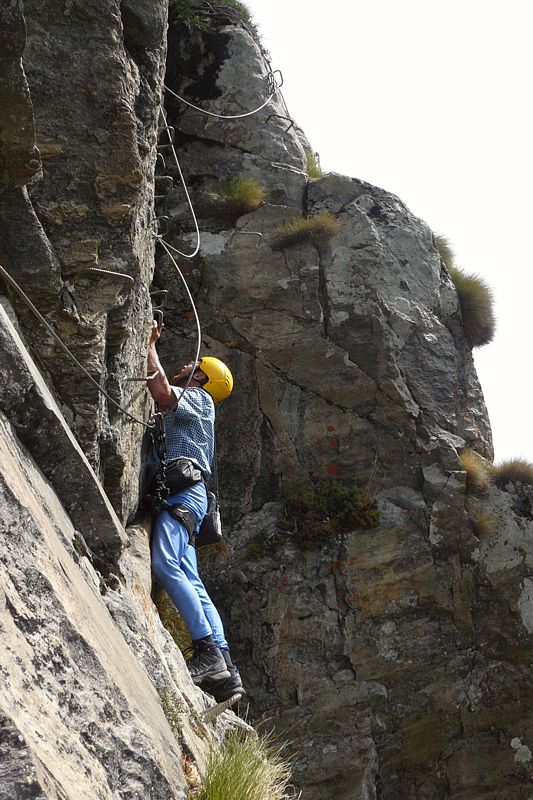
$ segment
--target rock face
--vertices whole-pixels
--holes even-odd
[[[526,486],[511,485],[471,499],[458,455],[466,446],[492,459],[490,426],[462,323],[457,294],[436,249],[432,232],[389,192],[337,173],[309,181],[305,169],[308,141],[290,119],[269,61],[231,9],[206,7],[204,32],[175,21],[169,29],[166,106],[183,175],[200,218],[201,244],[193,259],[178,259],[197,303],[203,330],[203,352],[223,358],[233,370],[236,390],[218,411],[218,460],[229,550],[222,559],[205,559],[208,584],[220,607],[249,692],[251,718],[268,718],[296,751],[294,778],[304,800],[469,800],[530,799],[533,739],[530,683],[533,634],[533,501]],[[180,653],[162,629],[149,596],[148,535],[145,526],[121,527],[137,506],[142,428],[107,404],[13,295],[20,332],[4,313],[0,316],[2,491],[2,677],[8,689],[0,709],[0,797],[186,797],[180,746],[172,736],[156,694],[173,698],[186,749],[203,766],[206,736],[217,739],[232,722],[229,715],[202,739],[194,720],[208,702],[189,682]],[[150,289],[169,290],[161,354],[169,369],[191,359],[197,345],[191,311],[170,258],[158,248],[154,279],[153,200],[159,100],[165,54],[165,3],[27,2],[24,7],[28,36],[24,50],[24,20],[17,3],[1,9],[9,47],[0,61],[0,88],[21,124],[0,128],[2,260],[88,370],[124,408],[146,419],[146,394],[130,377],[144,374]],[[286,499],[323,481],[357,482],[381,509],[378,528],[333,534],[326,523],[317,542],[285,516]],[[164,216],[165,239],[184,254],[196,250],[196,227],[168,147],[158,161],[156,216]],[[328,211],[341,226],[333,236],[278,248],[280,225]],[[250,178],[264,186],[266,201],[247,213],[229,213],[216,200],[223,179]],[[473,521],[481,508],[493,521],[483,536]],[[204,115],[175,95],[203,109],[229,118]],[[255,115],[236,117],[267,102]]]

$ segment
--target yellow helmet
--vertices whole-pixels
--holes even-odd
[[[214,357],[203,357],[200,361],[198,366],[208,377],[208,381],[202,386],[211,396],[214,402],[217,403],[228,397],[233,388],[233,378],[231,373],[227,366],[220,360]]]

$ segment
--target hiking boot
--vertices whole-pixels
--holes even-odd
[[[193,641],[193,655],[187,662],[187,666],[193,681],[196,685],[200,685],[204,680],[218,681],[222,681],[230,678],[230,673],[220,649],[212,642],[202,639]]]
[[[230,676],[226,678],[214,678],[210,677],[206,678],[201,682],[200,687],[202,690],[212,695],[217,702],[222,702],[235,695],[240,695],[242,696],[246,694],[238,669],[233,665],[227,667]]]

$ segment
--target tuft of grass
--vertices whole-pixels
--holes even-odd
[[[300,243],[311,242],[317,244],[330,238],[340,231],[341,226],[337,219],[329,212],[324,211],[310,217],[297,219],[286,223],[278,228],[276,236],[272,244],[273,249],[281,249],[293,246]]]
[[[265,200],[265,191],[262,185],[255,179],[237,176],[218,184],[209,205],[210,213],[218,215],[236,217],[256,210]]]
[[[334,480],[320,483],[314,491],[306,491],[287,498],[285,512],[289,525],[293,527],[296,538],[302,546],[312,546],[326,540],[331,533],[348,532],[358,528],[373,529],[379,525],[380,513],[375,499],[356,485],[349,486]]]
[[[216,16],[221,16],[227,22],[235,22],[236,18],[241,21],[258,44],[260,40],[259,31],[247,6],[239,0],[213,0],[208,4],[201,3],[196,0],[169,0],[169,22],[171,26],[182,24],[192,30],[207,30],[216,28]]]
[[[273,744],[271,736],[246,733],[240,730],[234,730],[229,733],[221,747],[213,746],[208,755],[206,772],[201,791],[194,796],[199,800],[288,800],[291,774],[290,762],[282,755],[283,747]]]
[[[223,538],[217,543],[200,548],[197,552],[198,560],[205,565],[212,565],[225,559],[229,555],[230,547],[227,539]]]
[[[455,260],[455,254],[449,241],[444,235],[434,235],[435,245],[443,262],[448,270],[449,272],[454,268]]]
[[[463,326],[466,340],[471,348],[482,346],[490,342],[494,338],[496,323],[493,307],[493,292],[483,278],[477,275],[467,273],[455,267],[450,270],[450,275],[458,293],[463,321]]]
[[[514,458],[503,462],[493,467],[493,476],[494,480],[498,486],[502,486],[509,482],[519,482],[528,485],[533,485],[533,464],[525,459],[521,458]]]
[[[475,534],[479,539],[483,540],[489,537],[494,532],[495,526],[495,522],[494,518],[489,511],[482,509],[477,509],[469,518],[472,528]]]
[[[465,449],[460,453],[459,458],[462,470],[466,471],[466,490],[470,493],[474,493],[486,491],[490,488],[492,468],[474,451],[470,449]]]
[[[305,150],[306,160],[306,172],[308,177],[312,179],[319,178],[323,176],[323,172],[320,166],[319,158],[318,153],[315,153],[308,149]]]
[[[156,583],[152,592],[152,599],[156,607],[163,626],[168,630],[178,647],[183,652],[191,647],[191,638],[186,625],[168,594]]]
[[[190,30],[205,30],[207,26],[206,22],[201,15],[197,2],[194,0],[169,0],[169,24],[172,26],[181,24],[186,26]]]

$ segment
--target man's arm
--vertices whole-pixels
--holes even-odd
[[[172,408],[176,402],[176,396],[173,391],[161,364],[159,358],[156,348],[156,344],[160,337],[161,330],[153,319],[148,352],[147,369],[150,374],[157,371],[157,375],[151,380],[147,382],[148,388],[153,399],[163,410]]]

